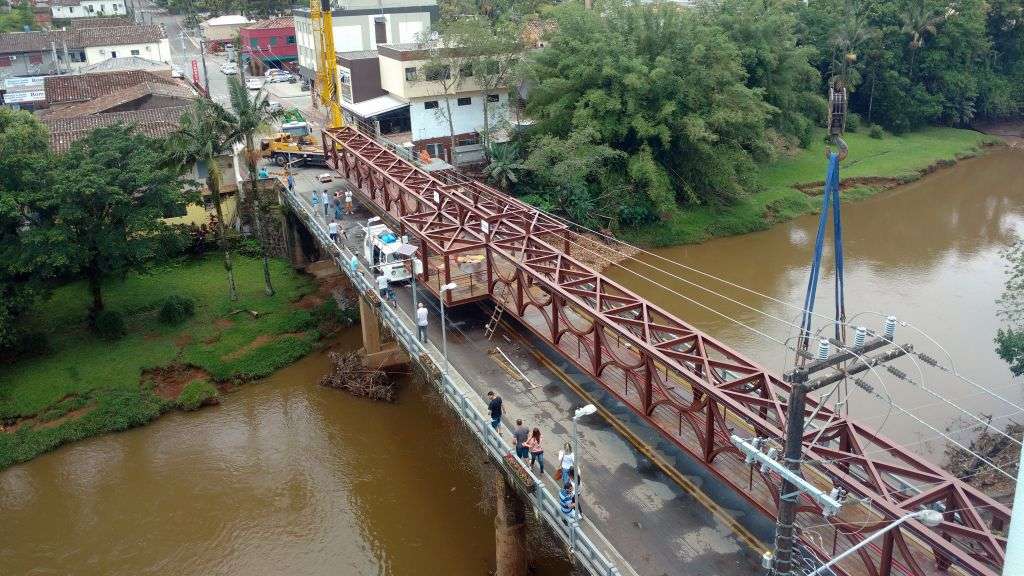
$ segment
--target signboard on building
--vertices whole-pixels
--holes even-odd
[[[9,104],[43,101],[46,98],[44,90],[30,90],[26,91],[6,92],[3,97],[4,103]]]
[[[197,60],[193,59],[191,63],[192,65],[192,72],[193,80],[194,84],[198,87],[200,83],[199,74],[199,70]]]
[[[40,89],[44,86],[45,77],[41,76],[35,76],[33,77],[19,77],[7,78],[3,80],[4,89],[9,91],[16,90],[32,89],[33,88]]]

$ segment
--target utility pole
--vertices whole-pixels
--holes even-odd
[[[800,472],[803,453],[803,439],[805,427],[806,398],[809,393],[842,381],[849,377],[905,355],[914,349],[909,345],[895,346],[890,350],[871,358],[863,356],[893,342],[895,327],[895,318],[890,316],[886,321],[883,337],[867,338],[868,334],[865,328],[857,328],[854,347],[847,349],[837,340],[820,339],[817,357],[805,353],[809,363],[784,374],[783,379],[792,385],[788,402],[784,460],[786,469],[798,476],[802,477]],[[793,551],[795,538],[795,521],[801,489],[791,476],[782,474],[775,543],[775,552],[771,567],[774,576],[787,576],[794,575]],[[811,375],[855,359],[859,359],[845,368],[836,368],[833,373],[810,381]],[[841,348],[840,352],[831,353],[832,344]]]

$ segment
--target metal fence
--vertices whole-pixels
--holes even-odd
[[[578,522],[569,522],[561,511],[559,497],[538,477],[525,466],[518,472],[527,474],[533,485],[530,495],[535,511],[569,547],[572,554],[589,572],[598,576],[620,576],[619,570],[581,529]],[[494,460],[500,465],[506,466],[505,457],[513,451],[490,425],[490,419],[479,410],[468,394],[476,394],[464,384],[456,381],[457,371],[450,370],[449,374],[444,374],[434,383],[441,395],[465,423]],[[295,214],[305,222],[309,230],[360,292],[376,289],[365,276],[366,267],[347,247],[338,245],[329,238],[327,231],[310,209],[292,193],[285,191],[281,194]],[[381,318],[393,332],[397,341],[405,348],[412,360],[418,362],[421,354],[426,354],[437,367],[443,364],[443,359],[436,358],[429,348],[416,337],[411,324],[406,324],[399,315],[397,310],[382,301],[378,309]],[[350,267],[353,259],[358,263],[355,270]]]

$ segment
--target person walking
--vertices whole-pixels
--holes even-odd
[[[426,340],[428,321],[428,312],[423,303],[419,302],[416,311],[416,319],[418,331],[418,334],[420,342],[425,342]]]
[[[332,242],[336,243],[337,242],[339,226],[336,221],[333,221],[328,224],[328,228],[330,239],[331,237]]]
[[[381,300],[387,300],[387,291],[389,286],[389,282],[382,272],[376,278],[376,282],[379,296]]]
[[[311,194],[311,204],[313,208],[313,214],[316,216],[320,202],[320,196],[317,190],[314,189]]]
[[[324,189],[322,195],[323,206],[324,214],[325,222],[329,216],[330,195],[327,189]]]
[[[574,522],[578,521],[580,517],[577,507],[576,496],[574,486],[571,482],[563,486],[559,492],[559,498],[561,511],[566,520],[570,522]]]
[[[487,391],[488,404],[488,408],[491,420],[491,426],[496,432],[500,426],[503,410],[503,403],[502,398],[493,391]]]
[[[293,175],[290,173],[288,173],[287,178],[287,185],[289,192],[294,192],[294,183],[295,183]]]
[[[559,451],[558,457],[560,465],[557,478],[563,485],[571,483],[572,472],[575,464],[575,457],[570,443],[566,443],[563,449]]]
[[[544,465],[543,448],[541,442],[541,433],[539,428],[534,427],[530,436],[523,445],[529,450],[530,458],[530,466],[532,471],[535,463],[539,460],[541,476],[544,474]]]
[[[354,214],[353,203],[353,194],[351,190],[346,190],[344,198],[345,204],[345,214]]]
[[[340,193],[341,192],[335,191],[334,196],[334,220],[342,220],[342,209]]]
[[[513,435],[515,443],[515,450],[516,456],[525,462],[529,455],[529,449],[525,445],[525,444],[529,437],[530,433],[529,429],[523,425],[523,421],[520,419],[516,419],[516,426],[513,430]]]

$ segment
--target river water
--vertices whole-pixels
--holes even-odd
[[[1024,150],[999,149],[932,174],[912,184],[843,206],[847,316],[855,322],[880,330],[882,319],[865,311],[893,314],[926,332],[948,350],[960,373],[1021,406],[1024,386],[1010,380],[1007,366],[994,353],[993,337],[999,325],[995,301],[1001,294],[1006,276],[1001,254],[1024,230]],[[817,215],[809,215],[763,232],[714,240],[704,244],[657,250],[658,256],[713,274],[785,302],[798,305],[796,309],[735,289],[646,255],[643,260],[782,319],[772,319],[638,263],[631,263],[628,271],[610,270],[612,277],[764,365],[780,372],[793,362],[782,345],[750,329],[784,342],[796,333],[798,309],[803,300],[818,221]],[[889,436],[937,459],[942,445],[932,441],[938,430],[959,429],[966,425],[954,421],[964,415],[928,392],[884,374],[892,400],[928,424],[923,424],[896,410],[890,412],[887,405],[860,393],[851,396],[851,415]],[[973,412],[991,414],[1002,424],[1015,409],[963,381],[924,365],[925,387]],[[832,243],[827,244],[815,310],[827,316],[816,322],[831,334],[828,319],[833,315]],[[949,366],[950,361],[935,345],[906,327],[900,327],[896,335]],[[921,378],[913,362],[901,361],[897,366],[920,384]],[[676,291],[749,326],[744,327],[669,291]],[[864,379],[878,388],[876,379],[869,376]]]
[[[228,395],[221,406],[187,414],[173,413],[146,427],[80,442],[0,473],[0,516],[6,529],[0,541],[0,574],[115,574],[294,574],[311,575],[416,574],[483,575],[493,568],[494,538],[487,483],[479,473],[482,456],[427,390],[409,381],[395,405],[365,402],[315,384],[328,367],[324,354],[315,354],[267,379]],[[949,350],[959,370],[1019,403],[1023,394],[993,351],[996,304],[1005,278],[1001,253],[1024,229],[1024,151],[997,150],[894,191],[844,206],[848,310],[893,313],[928,332]],[[801,303],[817,221],[810,215],[760,233],[658,251],[661,256],[716,274],[789,303]],[[790,338],[794,329],[636,264],[643,278],[621,269],[613,275],[650,299],[775,370],[787,366],[783,347],[667,291],[676,290],[779,340]],[[886,418],[887,407],[860,394],[852,401],[852,414],[923,452],[936,449],[933,431],[898,413]],[[1005,404],[948,375],[926,367],[926,386],[974,411],[1003,416],[1012,412]],[[945,430],[958,416],[955,410],[911,385],[889,378],[888,390],[894,400],[934,427]],[[566,574],[569,570],[557,549],[544,543],[542,530],[530,532],[539,574]],[[781,318],[795,320],[794,309],[720,285],[714,288]],[[934,346],[901,326],[898,335],[949,364]],[[831,274],[823,275],[818,310],[831,314]],[[677,269],[678,276],[713,286],[713,282]],[[855,321],[877,327],[881,319],[864,315]],[[352,331],[339,346],[352,347],[358,335]],[[916,380],[920,377],[906,361],[900,366]]]
[[[315,384],[328,367],[326,355],[317,353],[267,379],[226,396],[221,405],[191,413],[173,413],[144,428],[87,440],[0,472],[0,516],[6,529],[0,541],[0,574],[160,575],[378,575],[435,574],[481,576],[494,569],[493,513],[487,506],[490,485],[479,472],[483,454],[422,385],[406,381],[398,403],[384,404],[361,400]],[[570,572],[558,549],[544,543],[544,531],[530,529],[538,575],[563,575]],[[359,339],[354,331],[338,346],[349,347]]]

